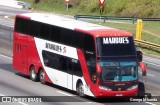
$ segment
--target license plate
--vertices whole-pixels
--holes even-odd
[[[116,94],[116,96],[124,96],[121,94]]]

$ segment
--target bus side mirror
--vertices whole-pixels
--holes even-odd
[[[142,62],[142,57],[143,59],[142,55],[143,55],[141,51],[139,49],[137,52],[136,50],[138,62]]]
[[[142,76],[146,76],[146,66],[143,62],[139,62],[138,64],[140,67],[142,71]]]

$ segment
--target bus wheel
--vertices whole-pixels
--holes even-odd
[[[39,73],[39,79],[42,84],[43,84],[47,83],[45,81],[45,74],[43,70],[41,69]]]
[[[35,67],[33,66],[31,66],[30,71],[30,78],[31,80],[36,82],[37,80],[37,75],[35,71]]]
[[[79,83],[78,87],[77,88],[77,93],[80,95],[78,96],[84,97],[85,96],[84,93],[84,87],[82,83]]]

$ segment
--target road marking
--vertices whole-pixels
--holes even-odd
[[[144,102],[151,105],[156,105],[156,104],[148,102]]]
[[[5,16],[3,17],[12,21],[13,21],[15,20],[8,17],[9,16]]]
[[[91,104],[93,102],[87,102],[87,103]]]
[[[159,67],[160,65],[148,62],[144,61],[142,62],[147,63],[152,65],[157,66]]]
[[[4,18],[8,19],[8,16],[4,16]]]
[[[8,28],[13,28],[14,26],[14,21],[10,22],[6,21],[9,19],[6,20],[6,18],[0,18],[0,24],[3,26],[10,27]]]
[[[56,91],[59,93],[63,94],[67,96],[76,96],[74,95],[73,95],[66,93],[62,91]],[[75,98],[82,101],[83,102],[84,102],[86,101],[80,98],[74,97]],[[88,104],[92,104],[92,102],[87,102]]]
[[[4,57],[8,59],[12,59],[13,58],[3,55],[0,54],[0,56]]]
[[[15,27],[13,26],[12,26],[9,22],[7,26],[7,24],[2,24],[1,22],[1,25],[11,28]]]
[[[21,102],[17,102],[20,104],[24,105],[28,105],[28,104]],[[4,96],[5,98],[5,95],[1,94],[0,95],[0,96]]]
[[[67,96],[75,96],[61,91],[56,91],[59,93],[63,94]]]
[[[20,104],[24,105],[28,105],[28,104],[21,102],[17,102]]]
[[[149,76],[155,77],[157,76],[150,74],[146,74]],[[139,71],[137,72],[141,73],[143,72]]]
[[[0,34],[5,34],[2,32],[0,32]]]
[[[6,95],[0,94],[0,96],[4,96]]]
[[[150,74],[146,74],[149,76],[155,77],[157,76]]]

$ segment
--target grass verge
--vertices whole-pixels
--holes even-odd
[[[160,9],[158,5],[159,3],[160,5],[160,0],[142,0],[144,1],[134,0],[135,1],[129,0],[129,4],[128,1],[124,0],[107,0],[104,6],[104,14],[106,15],[117,16],[136,17],[160,17],[159,13]],[[58,13],[66,15],[74,15],[78,14],[93,15],[99,15],[99,12],[100,8],[98,2],[98,0],[92,1],[94,0],[70,0],[69,11],[66,11],[66,5],[64,2],[64,0],[40,0],[40,2],[39,3],[35,3],[34,0],[24,0],[22,1],[30,2],[32,7],[36,10],[50,12]],[[144,21],[143,24],[142,40],[148,41],[156,44],[160,44],[160,22],[148,22]],[[136,28],[136,24],[132,24],[132,22],[128,21],[122,21],[122,23],[115,23],[111,22],[101,23],[95,23],[102,25],[127,31],[133,34],[133,35],[137,34],[135,32]],[[155,56],[155,54],[158,55],[160,54],[153,51],[142,50],[145,52],[149,54],[153,53]]]

